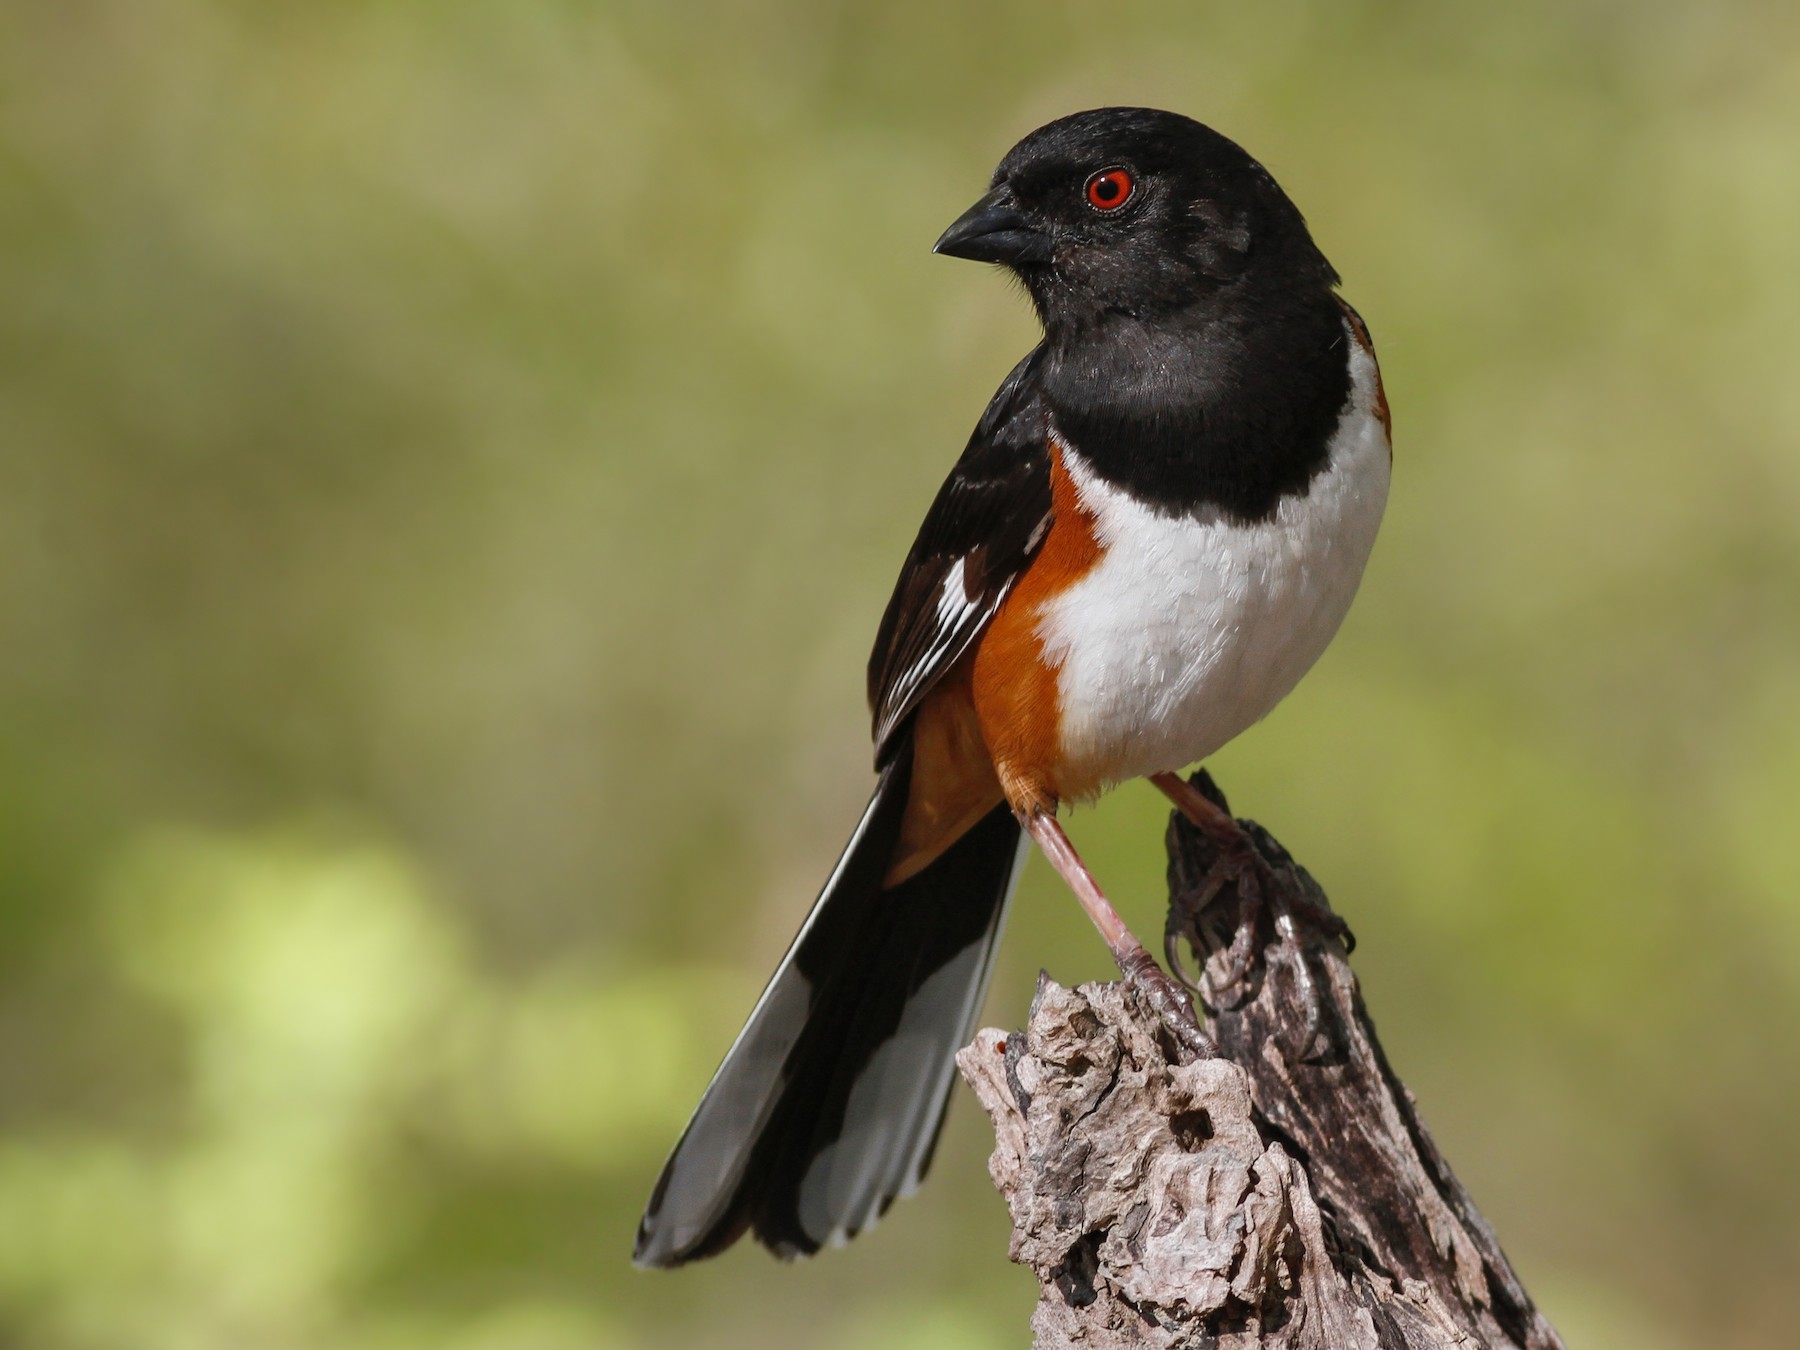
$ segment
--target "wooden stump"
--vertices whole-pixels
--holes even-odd
[[[1219,1058],[1185,1061],[1160,1021],[1121,983],[1064,988],[1043,976],[1024,1032],[982,1031],[958,1059],[997,1132],[989,1173],[1009,1205],[1014,1229],[1010,1255],[1037,1273],[1041,1295],[1032,1323],[1039,1347],[1199,1347],[1331,1350],[1481,1346],[1560,1350],[1563,1344],[1522,1287],[1489,1227],[1436,1148],[1409,1094],[1386,1063],[1340,940],[1328,930],[1326,897],[1311,878],[1260,826],[1243,822],[1277,882],[1259,914],[1252,959],[1240,982],[1210,1002],[1204,1028],[1220,1046]],[[1171,902],[1194,895],[1216,859],[1213,847],[1177,813],[1167,835]],[[1242,905],[1229,888],[1206,908],[1200,934],[1208,984],[1223,984]],[[1223,806],[1217,787],[1202,772],[1194,783]]]

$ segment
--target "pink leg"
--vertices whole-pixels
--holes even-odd
[[[1182,1047],[1198,1058],[1216,1055],[1217,1047],[1199,1027],[1188,994],[1158,967],[1145,947],[1129,930],[1101,889],[1052,814],[1033,811],[1021,814],[1021,823],[1068,885],[1102,935],[1123,975],[1141,992]]]
[[[1198,829],[1216,844],[1226,849],[1239,850],[1248,846],[1247,838],[1235,819],[1185,779],[1171,771],[1151,775],[1150,779]]]

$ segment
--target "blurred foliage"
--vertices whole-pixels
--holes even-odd
[[[959,1101],[930,1186],[852,1248],[788,1270],[747,1249],[678,1275],[639,1275],[624,1260],[654,1170],[860,809],[868,783],[860,661],[913,525],[998,379],[1033,339],[1029,314],[999,278],[926,252],[1014,138],[1054,114],[1110,101],[1177,107],[1243,140],[1299,200],[1378,338],[1397,419],[1396,494],[1362,601],[1333,652],[1280,713],[1218,758],[1220,781],[1321,876],[1364,940],[1357,961],[1395,1062],[1546,1310],[1581,1347],[1790,1346],[1800,1254],[1794,1029],[1800,1022],[1800,380],[1800,25],[1787,4],[1562,4],[655,4],[12,0],[0,9],[0,1253],[0,1343],[52,1350],[924,1345],[960,1350],[1023,1344],[1031,1282],[1008,1265],[981,1120]],[[1023,892],[988,1016],[1015,1022],[1040,964],[1067,980],[1105,974],[1105,954],[1069,900],[1035,867]],[[1162,899],[1159,805],[1127,787],[1072,828],[1135,923],[1154,931]]]

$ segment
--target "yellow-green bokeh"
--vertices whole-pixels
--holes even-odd
[[[1800,22],[1779,3],[711,4],[8,0],[0,26],[0,1345],[46,1350],[610,1350],[614,1347],[1019,1346],[1032,1282],[1009,1265],[979,1115],[960,1099],[929,1185],[851,1249],[785,1269],[750,1249],[672,1276],[627,1267],[636,1213],[666,1149],[859,811],[869,783],[860,663],[911,530],[994,385],[1033,338],[1026,307],[997,275],[927,253],[1012,140],[1050,116],[1107,101],[1161,104],[1207,119],[1263,157],[1305,211],[1378,339],[1397,425],[1395,495],[1363,597],[1333,652],[1277,716],[1219,756],[1220,782],[1319,874],[1363,940],[1356,962],[1394,1062],[1545,1309],[1580,1347],[1786,1347],[1800,1306],[1800,1067]],[[1040,965],[1066,980],[1105,974],[1104,952],[1064,894],[1033,865],[988,1012],[1016,1022]],[[1130,787],[1071,826],[1134,924],[1159,924],[1161,808]]]

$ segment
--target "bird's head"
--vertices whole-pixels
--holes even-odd
[[[934,245],[935,253],[1007,265],[1023,280],[1050,335],[1081,329],[1111,313],[1150,320],[1194,309],[1229,308],[1228,297],[1267,293],[1268,287],[1322,296],[1336,283],[1336,275],[1310,238],[1301,214],[1264,168],[1235,143],[1193,119],[1153,109],[1107,108],[1073,114],[1041,127],[1020,141],[1000,162],[988,193],[951,225]]]

